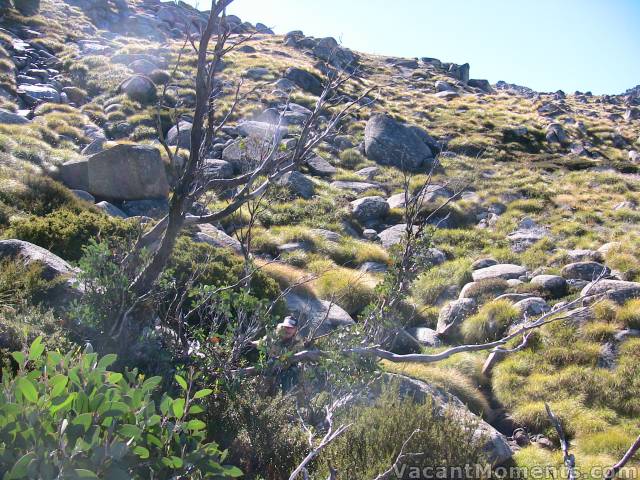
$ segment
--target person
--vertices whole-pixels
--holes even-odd
[[[278,357],[287,352],[295,349],[300,340],[298,334],[298,319],[292,316],[287,316],[275,327],[275,339],[269,339],[268,335],[256,341],[251,342],[254,347],[258,349],[265,345],[267,346],[267,353],[272,357]]]
[[[275,337],[267,335],[259,340],[252,342],[252,345],[256,351],[264,350],[269,358],[270,367],[274,375],[273,380],[276,382],[271,384],[270,388],[279,387],[284,393],[293,388],[298,382],[299,370],[296,365],[287,365],[280,362],[285,361],[286,355],[295,353],[302,348],[302,342],[299,336],[298,319],[292,316],[287,316],[275,327]]]

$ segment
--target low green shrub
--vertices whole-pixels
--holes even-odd
[[[42,216],[47,215],[59,209],[65,209],[76,212],[80,212],[80,201],[66,188],[61,184],[47,177],[43,176],[30,175],[20,180],[22,184],[19,188],[11,189],[4,189],[0,188],[0,202],[12,207],[17,210],[37,216]]]
[[[278,394],[274,396],[264,395],[256,385],[246,382],[226,395],[216,398],[212,397],[206,411],[208,429],[218,443],[230,451],[229,462],[240,467],[243,471],[247,479],[258,479],[277,480],[288,477],[308,452],[307,434],[293,420],[298,418],[295,399],[289,395]]]
[[[38,245],[69,261],[79,260],[82,255],[82,247],[88,245],[91,240],[112,240],[132,238],[137,234],[137,227],[134,223],[88,210],[77,213],[70,210],[63,209],[55,211],[43,217],[33,216],[14,222],[6,233],[6,237],[21,239]]]
[[[405,464],[420,467],[454,466],[468,464],[480,464],[484,462],[481,445],[482,439],[474,435],[475,425],[456,416],[450,411],[440,414],[431,402],[418,403],[409,398],[401,399],[396,388],[387,388],[373,406],[357,406],[333,421],[337,424],[350,423],[351,427],[326,449],[319,461],[320,478],[326,478],[330,466],[349,478],[358,480],[374,478],[392,466],[403,445],[411,435],[406,447],[406,452],[421,453]],[[403,478],[410,478],[408,469]]]
[[[108,370],[116,360],[115,354],[102,357],[88,351],[81,354],[70,353],[65,356],[53,351],[46,352],[40,336],[32,344],[29,350],[14,352],[13,357],[18,366],[17,372],[3,371],[0,398],[0,469],[7,473],[6,478],[18,479],[39,478],[131,478],[135,479],[180,477],[207,478],[214,476],[238,477],[242,474],[238,468],[223,464],[226,456],[215,443],[206,443],[206,423],[194,416],[203,411],[199,400],[213,393],[210,389],[194,391],[183,377],[175,376],[182,390],[175,399],[164,392],[158,404],[152,397],[162,381],[161,377],[145,378],[135,370],[122,373]]]
[[[474,298],[477,302],[481,304],[493,299],[502,294],[509,288],[508,282],[506,280],[499,278],[495,278],[491,279],[484,279],[473,283],[466,291],[466,298]]]
[[[623,324],[627,328],[636,329],[640,329],[640,299],[631,299],[618,309],[616,316],[616,320]]]

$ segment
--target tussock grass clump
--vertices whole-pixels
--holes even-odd
[[[473,283],[466,291],[466,297],[473,298],[479,303],[484,303],[487,301],[491,300],[504,293],[509,287],[508,283],[506,280],[499,278],[495,278],[491,279],[484,279]]]
[[[322,271],[314,282],[314,287],[320,298],[335,302],[352,315],[355,315],[362,311],[367,305],[373,301],[375,297],[374,292],[376,281],[373,277],[367,274],[346,268],[336,267],[332,269]]]
[[[467,319],[463,323],[461,329],[464,338],[467,343],[477,343],[496,340],[502,336],[506,331],[508,327],[519,319],[521,314],[520,310],[507,300],[496,300],[484,305],[478,313]]]
[[[460,287],[471,281],[471,260],[462,258],[446,262],[436,267],[431,268],[418,277],[412,288],[413,296],[424,304],[429,305],[434,304],[447,287],[452,285]]]
[[[640,329],[640,299],[632,299],[627,302],[623,306],[619,308],[616,314],[616,320],[621,323],[624,327],[634,329]]]

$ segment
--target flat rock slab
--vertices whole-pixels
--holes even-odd
[[[373,189],[377,189],[381,186],[378,184],[364,182],[346,181],[335,181],[330,184],[333,188],[352,191],[357,193],[361,193],[368,190]]]
[[[501,278],[505,280],[513,279],[517,279],[527,273],[526,269],[524,267],[512,264],[499,264],[479,269],[472,272],[472,277],[475,282],[484,279]]]
[[[308,332],[311,328],[315,329],[316,335],[322,335],[339,327],[352,325],[355,323],[352,317],[343,309],[339,306],[327,301],[296,294],[290,292],[284,296],[287,310],[299,319],[301,332]]]
[[[228,248],[236,252],[241,252],[241,244],[237,239],[230,236],[221,230],[209,224],[198,225],[199,232],[194,235],[194,240],[198,242],[206,243],[217,248]]]

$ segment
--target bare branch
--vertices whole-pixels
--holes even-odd
[[[568,470],[568,480],[576,480],[575,463],[575,456],[569,452],[569,443],[566,438],[560,421],[551,410],[548,404],[545,401],[545,407],[547,414],[559,437],[563,454],[563,461]]]

